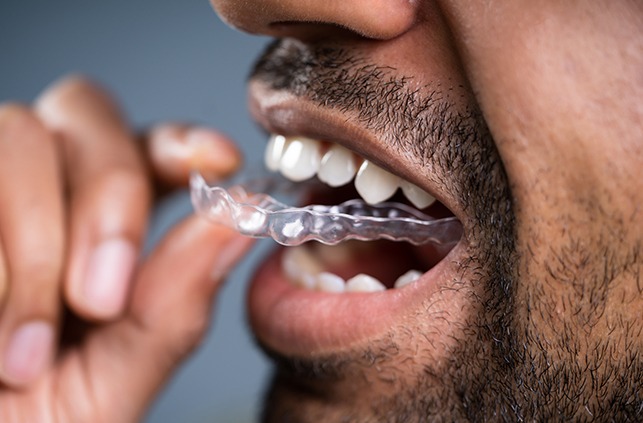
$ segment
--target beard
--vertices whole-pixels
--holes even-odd
[[[270,422],[371,422],[567,420],[589,418],[636,419],[643,410],[642,390],[643,368],[638,354],[608,363],[599,351],[608,351],[620,341],[606,339],[592,345],[584,360],[577,360],[580,349],[578,323],[568,321],[557,336],[545,336],[539,323],[553,317],[557,299],[548,297],[541,288],[547,281],[528,276],[532,261],[528,249],[519,253],[515,205],[507,175],[494,141],[476,104],[461,106],[449,101],[446,87],[426,85],[418,90],[412,77],[398,74],[397,69],[375,65],[355,51],[343,46],[307,46],[291,40],[274,42],[258,61],[251,76],[275,90],[283,90],[329,108],[349,112],[401,154],[413,157],[422,165],[431,164],[435,179],[457,198],[473,224],[468,226],[468,259],[458,264],[460,279],[452,281],[450,289],[460,289],[468,300],[467,321],[458,323],[444,358],[437,364],[422,349],[438,337],[423,323],[435,318],[429,303],[409,321],[392,328],[386,335],[364,347],[321,356],[292,357],[264,348],[277,366],[266,396],[263,420]],[[578,265],[570,259],[559,263],[571,275]]]

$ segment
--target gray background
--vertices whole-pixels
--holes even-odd
[[[251,63],[268,40],[240,34],[226,27],[213,12],[206,0],[181,1],[173,0],[118,0],[104,1],[56,0],[0,0],[0,102],[11,100],[30,102],[51,82],[68,73],[84,73],[102,83],[119,99],[134,126],[140,129],[162,120],[182,120],[201,123],[219,128],[239,141],[250,163],[259,160],[263,137],[251,122],[246,111],[244,81]],[[180,371],[160,397],[149,414],[147,422],[237,422],[254,421],[268,372],[267,362],[255,348],[246,325],[243,305],[246,282],[256,261],[271,245],[264,243],[234,273],[220,296],[215,312],[215,323],[202,347]],[[191,209],[184,194],[163,205],[155,217],[151,244],[169,224]]]

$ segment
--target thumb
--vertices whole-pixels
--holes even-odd
[[[92,384],[96,388],[97,398],[101,403],[97,409],[119,414],[112,421],[135,421],[145,412],[149,403],[176,367],[199,343],[209,324],[211,306],[222,280],[231,268],[249,248],[254,241],[226,228],[211,224],[196,216],[192,216],[173,229],[164,239],[142,266],[136,282],[129,311],[124,319],[109,326],[95,336],[87,346],[88,362],[93,363],[91,375],[96,377]]]

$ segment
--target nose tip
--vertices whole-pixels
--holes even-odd
[[[375,39],[391,39],[405,32],[415,23],[419,0],[211,0],[212,5],[225,22],[234,27],[247,32],[278,37],[291,36],[306,36],[314,27],[316,32],[321,28],[342,28],[362,36]]]

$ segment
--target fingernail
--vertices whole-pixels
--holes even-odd
[[[19,385],[24,385],[34,380],[45,371],[49,363],[53,350],[54,332],[51,325],[43,321],[33,321],[22,325],[16,330],[10,340],[4,355],[3,366],[3,372],[5,377],[9,383]]]
[[[132,243],[122,238],[113,238],[105,241],[98,245],[90,257],[87,270],[83,294],[89,308],[101,317],[107,318],[116,316],[121,312],[125,304],[129,284],[134,268],[136,260],[136,250]]]
[[[231,271],[233,267],[242,256],[254,242],[253,238],[237,236],[227,244],[225,246],[216,260],[211,273],[211,278],[216,281],[225,277]]]

